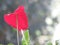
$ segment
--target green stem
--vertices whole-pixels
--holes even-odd
[[[29,43],[30,39],[29,35],[29,31],[27,30],[23,32],[23,30],[21,30],[22,36],[23,37],[22,40],[22,45],[31,45]]]

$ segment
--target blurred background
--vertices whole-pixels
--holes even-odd
[[[19,5],[24,5],[25,6],[25,10],[27,14],[29,22],[29,30],[30,36],[31,40],[30,38],[31,42],[31,45],[46,45],[47,42],[51,41],[52,36],[54,31],[56,27],[60,26],[60,25],[57,24],[60,24],[60,13],[59,15],[60,10],[59,7],[60,9],[59,3],[60,5],[60,1],[58,0],[0,0],[0,43],[6,45],[9,43],[14,43],[12,44],[17,45],[16,38],[16,31],[10,26],[6,23],[5,22],[3,17],[4,15],[5,14],[13,12]],[[20,40],[21,42],[21,37]]]

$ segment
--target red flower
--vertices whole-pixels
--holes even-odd
[[[22,28],[24,30],[28,29],[28,19],[24,10],[24,6],[19,6],[14,12],[9,14],[5,14],[4,17],[5,22],[14,28],[18,29],[17,28],[17,24],[18,26],[18,28],[19,32]]]

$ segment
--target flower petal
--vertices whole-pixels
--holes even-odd
[[[9,13],[11,14],[5,14],[4,17],[5,22],[15,28],[16,26],[16,15],[13,13]]]
[[[24,10],[24,6],[19,6],[14,12],[15,14],[19,14],[23,12]]]
[[[28,29],[28,20],[25,10],[24,12],[24,7],[23,6],[19,6],[14,12],[15,13],[5,14],[4,17],[5,22],[7,22],[7,24],[8,24],[14,28],[18,29],[17,28],[17,23],[18,25],[18,28],[19,32],[22,28],[24,30]],[[18,23],[16,22],[18,21]]]

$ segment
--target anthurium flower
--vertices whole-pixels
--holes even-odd
[[[14,12],[9,14],[5,14],[4,17],[5,22],[14,28],[18,29],[16,28],[18,27],[19,32],[21,29],[24,30],[28,29],[28,19],[25,11],[24,10],[24,6],[19,6]]]

